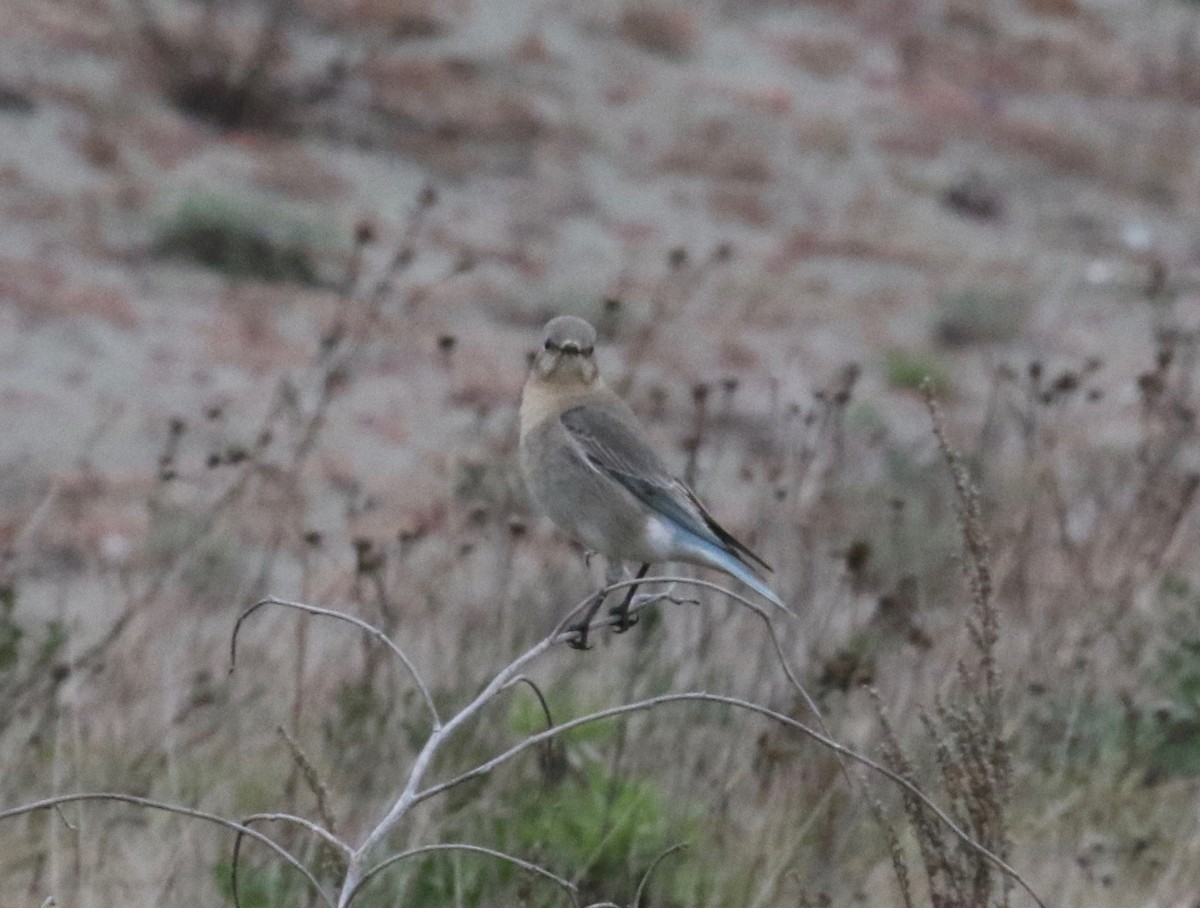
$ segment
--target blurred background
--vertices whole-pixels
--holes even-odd
[[[645,421],[669,466],[694,485],[721,521],[777,567],[771,583],[801,615],[781,626],[785,655],[820,706],[831,735],[902,770],[1056,905],[1194,906],[1200,886],[1200,624],[1195,367],[1200,324],[1200,4],[1177,0],[3,0],[0,28],[0,807],[75,790],[123,790],[232,816],[292,810],[357,837],[376,823],[430,729],[405,674],[352,629],[268,609],[246,625],[237,673],[228,675],[228,637],[239,611],[266,594],[342,609],[379,625],[404,644],[448,714],[596,586],[600,568],[529,511],[515,468],[516,402],[544,319],[571,312],[598,325],[602,369]],[[830,753],[760,719],[698,704],[591,727],[422,809],[391,840],[395,849],[451,839],[509,850],[576,881],[584,898],[628,904],[656,856],[686,841],[654,874],[643,906],[1028,904],[888,783],[857,774],[851,788]],[[181,819],[95,804],[0,824],[0,902],[6,905],[229,904],[229,836]],[[531,670],[557,719],[672,689],[741,695],[810,722],[758,621],[715,595],[698,608],[668,607],[584,654],[557,648]],[[463,854],[408,861],[371,884],[362,905],[564,905],[563,893],[506,865]],[[535,698],[519,691],[499,701],[434,769],[439,778],[467,768],[545,722]],[[990,594],[971,593],[982,556],[964,556],[960,503],[919,387],[927,381],[940,402],[948,440],[970,470],[990,538]],[[268,854],[247,850],[242,905],[307,905],[312,896]],[[331,880],[337,869],[312,840],[273,831]]]

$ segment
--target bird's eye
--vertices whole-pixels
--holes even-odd
[[[544,349],[548,351],[557,351],[559,348],[551,339],[547,338],[544,343]]]

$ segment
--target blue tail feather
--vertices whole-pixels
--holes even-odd
[[[794,614],[771,589],[748,567],[734,554],[682,528],[676,528],[676,545],[681,553],[686,552],[695,561],[720,570],[736,578],[789,614]]]

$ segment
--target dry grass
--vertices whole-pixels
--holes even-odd
[[[736,528],[778,565],[776,586],[801,614],[781,627],[782,653],[820,703],[828,735],[882,761],[940,805],[978,843],[1016,867],[1049,904],[1082,905],[1148,889],[1167,902],[1194,888],[1194,713],[1188,699],[1200,630],[1180,621],[1197,602],[1186,553],[1195,545],[1194,476],[1184,466],[1193,434],[1194,336],[1164,331],[1157,360],[1138,378],[1140,442],[1132,448],[1106,448],[1087,435],[1099,407],[1102,366],[998,372],[988,412],[937,418],[917,449],[855,415],[858,370],[847,370],[808,404],[783,405],[752,418],[739,382],[692,390],[690,409],[676,410],[666,434],[686,433],[687,473]],[[221,413],[184,414],[164,429],[158,484],[144,493],[151,518],[129,554],[116,561],[91,556],[59,575],[54,618],[39,621],[9,607],[0,618],[6,803],[77,790],[118,790],[233,818],[277,810],[308,817],[351,842],[373,829],[429,735],[429,719],[407,674],[378,645],[300,615],[266,614],[244,632],[238,672],[229,677],[223,660],[236,608],[264,594],[289,595],[360,616],[403,644],[441,712],[453,716],[495,672],[546,633],[590,585],[578,554],[528,516],[512,475],[511,437],[463,436],[475,449],[433,516],[375,514],[365,480],[313,470],[312,454],[375,331],[404,329],[404,303],[391,286],[412,259],[401,250],[377,281],[358,274],[372,234],[364,229],[345,286],[350,288],[309,368],[283,381],[256,431],[214,447],[203,428]],[[645,884],[646,905],[714,905],[841,902],[854,893],[872,904],[1003,905],[1024,899],[980,852],[951,835],[924,804],[885,779],[864,776],[790,729],[700,703],[683,703],[574,732],[412,813],[388,841],[396,851],[452,840],[506,852],[550,868],[589,901],[630,902],[658,855],[687,841]],[[785,717],[814,721],[754,617],[701,590],[701,608],[666,607],[586,655],[556,647],[529,668],[554,722],[675,691],[700,690],[756,701]],[[68,806],[1,826],[3,898],[145,902],[205,898],[228,886],[229,841],[217,830],[121,807]],[[361,903],[556,904],[564,895],[482,852],[429,852],[390,870],[359,894]],[[543,726],[545,715],[529,693],[515,689],[431,764],[438,779],[461,773]],[[34,545],[51,524],[86,518],[86,507],[51,491],[14,533],[3,588],[15,603],[44,589]],[[267,851],[246,846],[239,866],[243,905],[293,904],[310,897]],[[338,856],[300,829],[260,827],[331,884],[339,874]],[[665,331],[709,278],[677,254],[659,318]],[[624,343],[627,393],[640,400],[647,362],[664,332]],[[345,516],[340,533],[311,531],[313,509],[339,502]],[[87,635],[77,617],[85,606],[107,615],[107,631]],[[416,206],[411,237],[434,197]],[[609,332],[626,335],[619,306]]]
[[[586,654],[552,646],[508,689],[434,756],[427,778],[452,779],[555,723],[646,700],[655,708],[576,728],[408,810],[387,839],[393,853],[455,841],[491,851],[421,851],[370,882],[356,905],[541,905],[597,902],[667,906],[1028,904],[1028,896],[893,777],[865,771],[797,730],[800,721],[891,768],[1054,905],[1188,904],[1200,886],[1200,653],[1194,328],[1187,320],[1187,244],[1170,233],[1139,260],[1110,248],[1141,207],[1095,189],[1163,183],[1167,199],[1191,191],[1187,116],[1147,130],[1135,103],[1085,112],[1106,130],[1060,120],[1038,93],[1104,94],[1112,49],[1101,31],[1075,46],[1077,65],[1032,71],[1011,64],[1010,9],[952,4],[940,39],[905,36],[935,23],[890,22],[895,4],[865,3],[825,39],[781,40],[789,81],[711,83],[703,63],[737,58],[784,20],[778,4],[731,4],[699,12],[679,3],[621,2],[576,24],[593,66],[567,84],[558,28],[530,31],[515,58],[390,46],[327,72],[298,67],[305,34],[239,4],[211,30],[221,4],[145,4],[137,63],[157,67],[159,133],[109,121],[88,159],[127,174],[131,201],[159,190],[144,157],[173,174],[209,143],[193,119],[258,133],[230,144],[281,143],[348,82],[365,121],[360,144],[396,150],[355,187],[419,160],[477,175],[476,151],[492,147],[500,180],[447,185],[450,212],[431,227],[432,190],[403,224],[381,188],[378,221],[362,221],[343,278],[312,289],[221,286],[236,331],[202,361],[216,373],[252,353],[261,395],[246,392],[143,425],[102,413],[69,472],[44,483],[37,463],[0,470],[0,809],[63,793],[118,790],[141,802],[66,804],[0,822],[0,904],[229,904],[233,833],[211,820],[286,811],[353,843],[377,828],[431,737],[430,709],[407,671],[376,638],[296,612],[263,610],[242,630],[237,673],[228,674],[229,638],[240,610],[270,595],[354,614],[402,645],[442,717],[453,716],[594,587],[598,569],[529,512],[513,468],[515,402],[526,336],[561,307],[597,320],[613,382],[647,421],[659,447],[730,526],[778,568],[772,582],[800,615],[780,627],[782,658],[756,615],[705,589],[698,607],[664,604]],[[77,282],[61,259],[77,237],[16,236],[3,288],[32,319],[76,306],[132,332],[143,309]],[[470,9],[314,0],[266,7],[337,31],[441,40]],[[1149,264],[1151,290],[1087,310],[1037,277],[1111,252],[1116,272]],[[238,888],[246,906],[318,904],[295,871],[261,840],[241,844]],[[296,856],[332,892],[345,874],[346,856],[304,824],[263,820],[252,827]],[[947,197],[959,145],[1002,176],[1003,206],[972,191]],[[6,167],[6,212],[74,213],[74,196],[39,198],[36,178]],[[98,469],[88,456],[95,437],[152,433],[158,448],[120,469]],[[156,304],[160,273],[128,242],[104,267],[134,269]],[[945,381],[941,422],[931,423],[917,392],[928,374]],[[1018,352],[1048,327],[1068,335],[1046,362]],[[612,268],[547,291],[547,278],[608,257]],[[997,314],[992,286],[1020,275],[1020,307]],[[811,84],[846,90],[858,75],[865,91],[818,106]],[[711,698],[661,700],[685,690],[762,704],[765,716]],[[996,113],[962,86],[1018,95]],[[570,886],[495,858],[494,850],[545,867]],[[147,811],[145,800],[185,805],[208,818]],[[1029,2],[1029,11],[1069,16],[1071,3]],[[943,302],[938,292],[977,285],[989,293]],[[289,306],[327,319],[316,336]],[[907,67],[891,85],[886,43]],[[55,252],[32,263],[13,258],[22,247]],[[783,668],[788,665],[821,711],[821,721]],[[296,172],[260,159],[284,184]]]

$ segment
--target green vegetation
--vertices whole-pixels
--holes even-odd
[[[1164,656],[1158,674],[1158,685],[1166,697],[1166,702],[1153,713],[1152,745],[1149,756],[1149,767],[1152,777],[1169,776],[1194,776],[1200,774],[1200,637],[1181,638]]]
[[[934,391],[940,394],[947,393],[951,387],[949,376],[933,358],[908,350],[895,348],[885,353],[884,370],[888,386],[895,389],[918,390],[928,378]]]
[[[310,229],[297,223],[283,221],[274,213],[241,200],[226,197],[202,195],[186,198],[160,228],[153,247],[156,255],[189,261],[237,280],[254,280],[315,285],[320,284]]]
[[[1029,299],[1022,294],[1008,290],[996,290],[984,288],[971,288],[942,296],[938,301],[934,324],[934,335],[939,343],[952,347],[983,343],[995,343],[1011,340],[1019,334],[1027,318],[1030,307]]]
[[[691,837],[693,831],[672,821],[675,809],[653,780],[613,776],[602,766],[595,762],[560,783],[530,797],[526,788],[511,792],[501,835],[516,853],[525,854],[549,866],[567,868],[583,890],[593,896],[628,904],[639,882],[656,857],[673,844]]]

